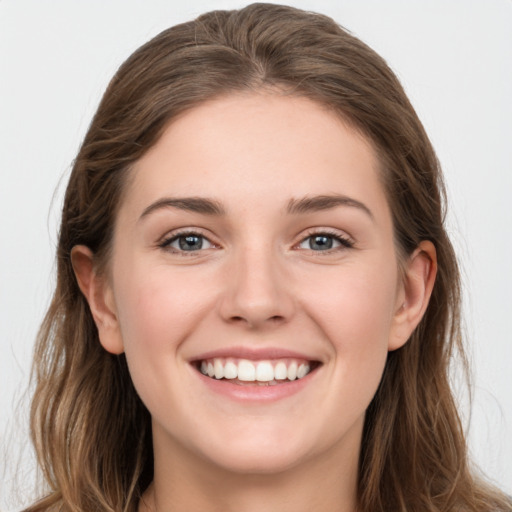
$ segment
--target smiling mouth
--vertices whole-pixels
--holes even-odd
[[[217,380],[225,380],[234,384],[245,385],[272,386],[287,383],[304,378],[321,364],[316,361],[309,361],[292,358],[287,358],[272,360],[264,360],[256,361],[247,359],[225,358],[212,358],[195,362],[196,369],[205,376]]]

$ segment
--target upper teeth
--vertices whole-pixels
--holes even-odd
[[[291,359],[281,360],[272,362],[267,360],[261,361],[254,361],[243,359],[236,360],[234,359],[215,358],[208,360],[202,360],[200,367],[200,372],[210,377],[218,379],[236,379],[247,382],[268,382],[276,380],[292,380],[299,379],[307,375],[310,371],[310,365],[306,362],[302,362]]]

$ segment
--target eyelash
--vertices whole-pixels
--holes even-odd
[[[308,240],[314,237],[324,237],[332,239],[340,244],[338,247],[331,248],[321,251],[310,249],[304,249],[316,253],[320,253],[331,254],[335,252],[342,251],[348,249],[352,249],[354,246],[354,241],[345,235],[345,236],[336,231],[327,229],[321,229],[317,231],[315,230],[310,231],[295,247],[299,246]]]
[[[181,238],[192,237],[196,237],[201,239],[208,242],[213,248],[217,245],[210,241],[205,235],[200,232],[191,230],[184,230],[172,234],[161,241],[158,245],[161,249],[178,254],[185,256],[195,256],[201,251],[202,247],[198,250],[191,250],[189,251],[177,248],[171,247],[172,243],[179,240]]]
[[[330,254],[342,250],[350,249],[354,247],[354,242],[348,237],[340,235],[340,233],[326,229],[316,231],[311,231],[293,247],[297,248],[308,240],[314,237],[323,237],[331,239],[338,243],[339,246],[329,248],[325,250],[316,250],[309,248],[304,249],[316,253],[323,253]],[[183,237],[195,237],[199,238],[203,241],[201,245],[206,241],[212,246],[206,249],[218,247],[208,238],[200,232],[191,230],[184,230],[172,234],[161,241],[157,246],[162,249],[185,256],[194,256],[203,250],[202,246],[197,250],[191,250],[189,251],[177,248],[171,247],[171,244]]]

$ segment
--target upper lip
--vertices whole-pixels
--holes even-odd
[[[290,358],[311,361],[318,361],[318,359],[310,355],[295,351],[276,347],[258,348],[253,348],[245,346],[233,346],[235,347],[222,348],[206,352],[191,358],[191,362],[195,362],[215,358],[229,358],[253,360],[268,360]]]

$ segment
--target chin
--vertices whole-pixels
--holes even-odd
[[[218,467],[228,472],[243,475],[271,475],[285,472],[299,465],[305,457],[288,448],[282,446],[278,448],[269,449],[258,447],[251,448],[246,446],[244,451],[237,451],[231,450],[225,451],[220,457],[220,454],[209,454],[210,461]]]
[[[262,422],[247,429],[240,428],[236,433],[230,432],[219,441],[209,443],[202,452],[211,462],[227,471],[239,474],[251,474],[266,475],[282,473],[292,469],[315,457],[316,452],[324,451],[318,441],[324,437],[320,433],[314,434],[313,429],[308,432],[303,428],[297,428],[297,425],[271,425]]]

